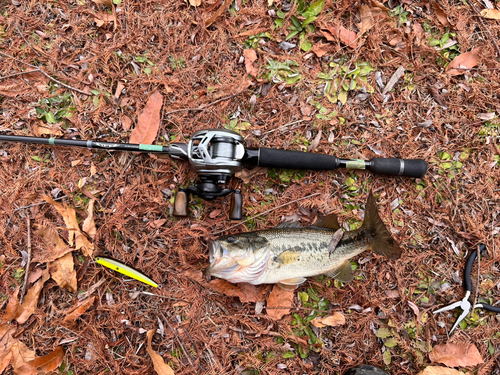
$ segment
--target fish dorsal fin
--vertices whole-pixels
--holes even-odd
[[[335,230],[341,229],[340,228],[336,214],[333,213],[326,216],[319,218],[313,225],[313,227],[330,229]]]
[[[345,260],[340,266],[333,270],[325,274],[327,276],[338,280],[345,283],[352,281],[353,277],[352,272],[352,268],[351,264],[349,260]]]
[[[278,284],[282,289],[287,290],[293,290],[299,285],[306,281],[306,278],[300,277],[296,277],[298,278],[293,278],[281,280]]]
[[[276,228],[281,229],[289,229],[291,228],[295,229],[302,228],[302,227],[298,222],[290,221],[286,221],[277,225]]]

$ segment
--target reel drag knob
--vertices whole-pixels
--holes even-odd
[[[176,216],[184,217],[188,216],[188,204],[189,200],[188,197],[188,193],[184,191],[178,191],[175,197],[173,215]]]
[[[242,199],[241,190],[238,189],[237,188],[231,196],[231,200],[229,218],[232,220],[241,220],[242,218]]]

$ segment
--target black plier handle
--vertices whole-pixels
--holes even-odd
[[[466,293],[463,299],[433,312],[433,314],[451,310],[458,308],[462,309],[462,312],[456,321],[449,333],[450,335],[459,324],[469,313],[472,308],[482,308],[491,312],[500,313],[500,307],[497,307],[482,303],[477,304],[472,307],[469,298],[472,291],[472,286],[471,277],[472,267],[477,255],[478,250],[474,250],[470,255],[467,261],[464,274],[464,277]],[[482,243],[479,248],[479,252],[483,250],[487,247]]]

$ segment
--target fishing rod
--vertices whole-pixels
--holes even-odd
[[[365,169],[377,174],[421,178],[427,173],[427,163],[421,159],[375,158],[367,161],[359,159],[341,159],[332,155],[293,151],[261,147],[257,149],[245,148],[243,144],[244,138],[234,131],[221,129],[210,129],[196,132],[188,143],[172,143],[168,146],[156,145],[115,143],[86,140],[72,140],[52,138],[6,135],[0,135],[0,141],[59,146],[81,147],[91,149],[101,149],[111,151],[143,152],[168,154],[172,158],[188,161],[199,177],[199,181],[196,185],[181,189],[177,192],[174,203],[174,216],[188,216],[188,194],[196,195],[205,200],[211,200],[231,194],[230,219],[235,220],[241,220],[242,214],[242,198],[240,189],[230,189],[226,187],[231,177],[244,166],[250,167],[255,166],[278,168],[310,170],[333,170],[338,168],[355,169]]]

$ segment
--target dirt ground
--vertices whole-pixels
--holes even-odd
[[[463,273],[466,256],[482,242],[487,248],[474,268],[472,299],[492,304],[500,300],[499,185],[500,41],[499,4],[492,1],[361,1],[205,0],[139,1],[135,0],[1,1],[0,6],[0,134],[36,136],[128,143],[154,91],[161,93],[159,129],[153,132],[154,145],[186,141],[198,130],[219,128],[239,131],[247,147],[270,147],[335,155],[345,159],[371,159],[375,157],[421,158],[428,162],[429,170],[423,179],[381,176],[365,171],[297,171],[269,169],[254,177],[233,178],[228,186],[242,189],[245,222],[229,221],[229,199],[190,201],[188,219],[172,217],[174,192],[197,181],[188,163],[157,154],[142,154],[0,142],[0,372],[22,374],[54,370],[60,374],[154,374],[151,352],[157,352],[176,374],[343,374],[359,364],[377,365],[391,374],[417,374],[431,364],[440,367],[435,374],[448,374],[430,353],[441,344],[477,348],[481,361],[449,365],[464,374],[500,374],[500,316],[477,308],[451,336],[446,335],[460,311],[435,315],[431,312],[464,296]],[[369,189],[374,191],[380,215],[404,252],[397,262],[366,252],[353,259],[355,279],[346,285],[323,276],[307,279],[283,307],[289,311],[279,320],[266,303],[272,287],[231,286],[201,276],[208,263],[207,241],[224,234],[271,228],[288,219],[309,226],[319,216],[334,212],[347,230],[360,226]],[[96,255],[113,258],[140,271],[161,285],[157,290],[93,262]],[[346,322],[319,328],[310,320],[340,313]],[[54,353],[41,366],[27,359]],[[147,333],[156,330],[148,353]]]

